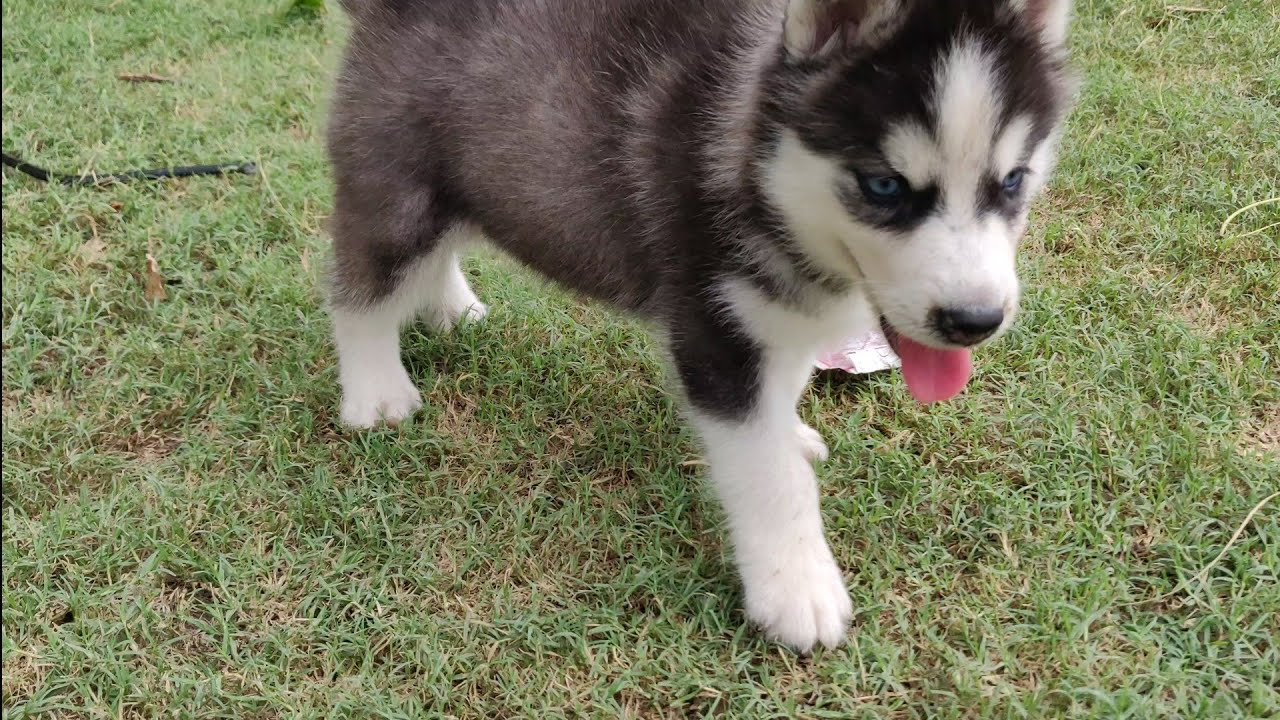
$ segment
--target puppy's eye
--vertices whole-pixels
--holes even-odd
[[[1017,168],[1006,175],[1001,182],[1001,189],[1007,195],[1016,195],[1020,190],[1027,172],[1026,168]]]
[[[868,200],[874,204],[884,207],[894,207],[902,201],[910,189],[908,181],[900,175],[887,175],[866,177],[859,176],[859,183],[862,191]]]

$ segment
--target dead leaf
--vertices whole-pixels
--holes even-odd
[[[139,74],[127,73],[118,74],[118,79],[125,82],[144,83],[168,83],[173,82],[172,78],[146,73]]]
[[[144,296],[146,300],[151,301],[163,300],[166,298],[165,281],[158,269],[158,263],[152,254],[148,253],[146,256],[147,264],[144,285]]]
[[[80,246],[78,253],[81,260],[85,265],[90,265],[101,261],[105,254],[106,244],[101,240],[98,230],[96,218],[91,214],[85,214],[76,219],[80,224],[87,227],[92,236]]]
[[[310,262],[310,258],[311,252],[310,248],[304,248],[300,255],[300,263],[305,273],[310,274],[311,267]]]
[[[105,256],[106,244],[95,234],[93,237],[82,244],[79,250],[80,257],[85,264],[95,264],[101,262]]]

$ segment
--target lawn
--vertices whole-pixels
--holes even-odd
[[[854,623],[846,646],[800,659],[746,628],[719,513],[702,481],[697,447],[669,395],[656,349],[638,324],[553,289],[501,257],[480,256],[466,266],[491,316],[449,338],[409,332],[405,358],[428,403],[411,424],[359,434],[338,427],[336,367],[322,304],[329,184],[322,148],[324,105],[344,26],[335,6],[319,20],[283,19],[279,3],[244,0],[10,0],[3,4],[4,150],[67,172],[252,159],[260,174],[89,189],[44,185],[5,169],[3,185],[3,717],[33,717],[612,717],[643,718],[1276,717],[1280,702],[1280,500],[1266,501],[1280,486],[1280,247],[1280,203],[1246,206],[1280,196],[1280,7],[1271,0],[1216,0],[1197,10],[1156,1],[1084,0],[1072,41],[1084,82],[1052,190],[1037,206],[1024,250],[1025,310],[1014,333],[978,354],[975,382],[954,403],[916,406],[897,375],[817,379],[800,408],[831,444],[832,459],[819,468],[829,535],[854,597]],[[166,282],[163,300],[145,297],[148,253]],[[123,82],[122,73],[152,73],[172,82]]]

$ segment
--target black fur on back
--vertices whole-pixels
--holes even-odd
[[[757,91],[761,100],[744,119],[738,152],[747,160],[764,158],[779,126],[793,127],[817,150],[841,153],[874,152],[885,126],[905,114],[927,121],[931,64],[961,26],[986,35],[1002,56],[1006,79],[1021,111],[1033,111],[1043,133],[1056,123],[1064,105],[1058,88],[1043,81],[1061,73],[1061,60],[1039,47],[1028,30],[999,17],[998,2],[966,0],[917,1],[898,39],[871,54],[832,66],[787,63],[776,43],[783,7],[767,0],[468,0],[344,0],[355,21],[333,108],[329,143],[339,189],[338,234],[358,252],[340,252],[338,267],[351,300],[376,300],[401,264],[425,250],[448,224],[463,217],[477,223],[498,246],[568,287],[642,313],[664,306],[663,292],[704,282],[750,260],[736,246],[743,238],[721,237],[714,220],[728,216],[759,224],[747,233],[785,243],[747,168],[728,189],[711,177],[706,146],[724,127],[717,120],[740,93]],[[742,67],[761,46],[775,53],[755,88],[742,87]]]

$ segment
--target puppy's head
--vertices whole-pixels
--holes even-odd
[[[1071,0],[789,0],[779,31],[779,49],[760,93],[772,139],[761,171],[767,195],[785,217],[802,252],[823,269],[861,281],[892,332],[925,349],[954,350],[978,344],[1004,331],[1017,311],[1019,289],[1014,257],[1030,203],[1052,169],[1056,139],[1073,89],[1063,50]]]

